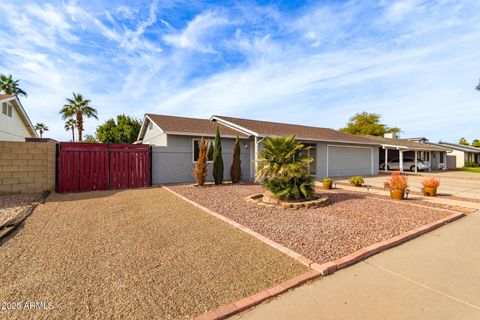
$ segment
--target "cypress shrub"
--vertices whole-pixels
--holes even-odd
[[[221,139],[219,131],[219,129],[217,126],[216,130],[216,134],[214,143],[213,158],[213,175],[215,184],[218,185],[223,183],[223,179],[224,167],[222,155]]]
[[[241,161],[240,157],[241,153],[241,150],[239,138],[237,135],[234,147],[233,155],[233,159],[230,172],[231,174],[231,179],[232,183],[237,183],[240,181],[241,175]]]

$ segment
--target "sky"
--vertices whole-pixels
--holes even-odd
[[[413,0],[391,1],[177,1],[173,0],[153,1],[28,1],[1,0],[0,5],[0,73],[13,75],[28,94],[22,102],[33,123],[44,122],[51,130],[45,135],[62,141],[71,138],[58,111],[74,92],[84,95],[98,111],[99,120],[86,119],[86,133],[92,134],[97,126],[118,114],[126,114],[141,119],[145,113],[151,113],[206,118],[214,114],[333,128],[344,127],[351,116],[362,111],[379,113],[387,125],[402,128],[401,137],[425,136],[432,141],[456,141],[462,137],[472,140],[479,137],[480,92],[475,90],[480,75],[480,1]]]

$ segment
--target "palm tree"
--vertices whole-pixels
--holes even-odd
[[[44,123],[36,123],[36,125],[34,127],[35,130],[39,132],[40,136],[41,139],[43,137],[43,133],[47,131],[49,131],[48,125],[47,127]]]
[[[26,97],[27,93],[19,87],[19,80],[14,80],[11,75],[7,76],[2,74],[0,74],[0,91],[2,91],[6,94],[15,95],[19,96],[22,95]]]
[[[82,143],[83,121],[83,117],[89,118],[94,117],[92,118],[98,119],[97,114],[97,110],[90,106],[89,104],[91,101],[87,99],[84,99],[82,95],[80,94],[73,93],[73,99],[68,98],[66,99],[68,103],[64,105],[60,112],[62,114],[62,118],[65,119],[75,117],[77,122],[78,136],[78,141]]]
[[[77,125],[77,121],[76,120],[71,118],[66,121],[64,127],[66,131],[72,130],[72,142],[75,142],[75,129]]]
[[[303,155],[307,150],[302,144],[297,141],[295,136],[287,136],[285,137],[269,137],[265,139],[263,148],[260,153],[260,158],[256,160],[259,163],[256,175],[256,179],[268,190],[272,192],[276,197],[283,200],[296,199],[311,199],[314,193],[314,183],[313,179],[309,174],[308,166],[314,159]]]

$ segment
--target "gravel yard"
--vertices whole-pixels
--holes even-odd
[[[0,302],[52,302],[53,309],[41,311],[0,310],[0,318],[16,319],[35,318],[66,319],[83,318],[108,319],[182,319],[201,314],[224,304],[229,303],[306,272],[306,268],[287,256],[243,232],[196,208],[161,188],[115,192],[111,191],[49,196],[45,204],[40,204],[13,237],[0,246]]]
[[[403,202],[395,202],[376,197],[368,197],[364,194],[342,190],[320,191],[330,196],[331,204],[321,208],[292,210],[265,207],[247,203],[243,198],[249,195],[262,192],[262,188],[257,185],[247,185],[222,186],[207,188],[200,188],[189,185],[179,185],[170,187],[175,191],[200,204],[218,213],[228,217],[281,244],[311,259],[320,263],[331,261],[349,254],[361,248],[393,237],[407,231],[445,217],[452,213],[435,208],[412,205]]]
[[[4,225],[8,221],[12,219],[25,209],[26,209],[32,205],[32,203],[39,201],[43,198],[41,193],[37,194],[24,194],[4,195],[0,195],[0,226]]]

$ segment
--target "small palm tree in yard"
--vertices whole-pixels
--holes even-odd
[[[196,180],[198,186],[203,186],[206,180],[207,175],[208,147],[208,146],[203,137],[202,137],[199,143],[199,153],[198,157],[193,173]]]
[[[285,137],[269,137],[265,139],[263,148],[260,153],[260,158],[255,161],[259,162],[256,178],[262,185],[266,189],[272,192],[278,199],[285,200],[294,200],[311,199],[314,194],[314,180],[309,174],[308,164],[312,162],[313,158],[300,155],[307,149],[303,145],[297,141],[295,136],[287,136]]]
[[[97,110],[89,105],[91,101],[87,99],[84,99],[82,95],[80,94],[73,93],[73,99],[67,98],[67,104],[64,105],[60,112],[63,119],[66,119],[75,117],[77,123],[78,135],[78,141],[82,142],[83,138],[82,133],[84,129],[83,125],[84,123],[84,117],[88,118],[92,118],[98,119],[97,114]]]
[[[40,138],[43,138],[43,133],[47,131],[49,131],[48,125],[47,127],[44,123],[36,123],[36,125],[34,127],[35,130],[39,132],[40,136]]]
[[[64,127],[66,131],[72,131],[72,142],[75,142],[75,129],[77,125],[77,121],[74,119],[68,119],[65,123]]]

